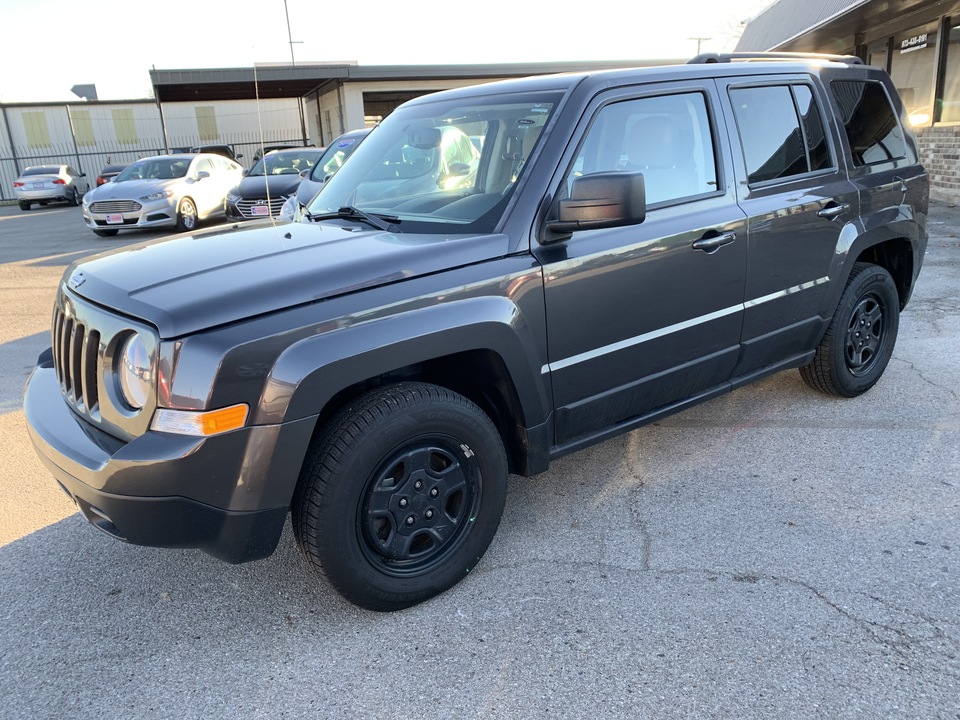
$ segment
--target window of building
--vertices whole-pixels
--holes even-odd
[[[960,25],[954,25],[949,31],[945,73],[945,79],[943,91],[943,101],[940,122],[960,122]]]
[[[124,108],[116,108],[111,111],[117,140],[122,144],[136,144],[138,140],[134,112],[132,109]]]
[[[750,184],[804,174],[831,166],[829,150],[820,113],[809,87],[781,85],[764,87],[734,88],[730,90],[731,103],[736,117]]]
[[[84,147],[91,147],[96,145],[96,140],[90,111],[86,109],[74,109],[69,111],[74,136],[78,145]]]
[[[27,143],[32,147],[46,147],[50,146],[50,135],[45,112],[41,111],[27,111],[22,113],[22,120],[27,138]]]
[[[717,174],[712,133],[708,119],[705,96],[699,93],[685,93],[624,101],[606,105],[598,113],[590,127],[566,179],[568,193],[576,176],[614,171],[638,171],[643,172],[647,205],[651,205],[700,195],[717,191]]]
[[[937,45],[937,24],[928,24],[894,36],[894,44],[890,74],[906,108],[912,125],[930,125],[933,120],[933,106]]]
[[[859,166],[868,165],[906,157],[906,146],[902,129],[898,123],[889,99],[880,83],[857,81],[834,81],[831,85],[846,131],[855,164]]]
[[[196,106],[195,113],[199,137],[201,142],[215,142],[219,140],[215,107],[213,106]]]
[[[888,70],[889,55],[888,48],[888,38],[883,39],[872,42],[867,46],[867,55],[866,60],[867,64],[877,67],[886,71]]]

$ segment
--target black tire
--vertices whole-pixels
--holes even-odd
[[[32,205],[32,203],[25,201],[18,201],[19,209],[22,211],[29,211]]]
[[[71,196],[68,199],[69,205],[74,206],[79,206],[82,200],[82,196],[79,191],[77,187],[73,187]]]
[[[866,263],[856,263],[848,280],[833,317],[811,363],[799,369],[805,383],[815,389],[834,396],[855,397],[869,390],[881,377],[892,355],[898,334],[900,302],[897,288],[890,274],[882,267]]]
[[[401,383],[370,392],[341,410],[315,438],[304,464],[293,503],[292,523],[297,542],[311,566],[348,600],[372,611],[395,611],[415,605],[452,587],[475,567],[492,541],[500,522],[506,495],[507,465],[503,442],[489,417],[471,401],[445,388],[423,383]]]
[[[197,227],[199,220],[196,207],[191,198],[183,198],[178,206],[176,226],[177,231],[182,232],[188,232],[193,231]]]
[[[94,229],[93,231],[97,236],[102,237],[110,237],[114,236],[118,234],[119,230],[115,229]]]

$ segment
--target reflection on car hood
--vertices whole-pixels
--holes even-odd
[[[90,202],[98,201],[135,199],[167,189],[171,189],[179,183],[183,182],[186,178],[176,179],[149,179],[131,180],[119,183],[115,181],[100,186],[91,191],[88,197]]]
[[[267,176],[260,175],[244,177],[234,192],[246,199],[259,199],[267,197],[267,188],[272,197],[287,196],[296,191],[301,181],[300,174],[284,174]]]
[[[267,221],[239,226],[222,226],[190,235],[181,235],[124,248],[75,263],[64,273],[73,291],[103,306],[143,319],[157,327],[162,338],[174,338],[219,325],[294,306],[500,257],[508,252],[508,239],[505,235],[455,236],[398,234],[328,223],[287,223],[275,225]]]

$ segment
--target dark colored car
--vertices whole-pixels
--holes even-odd
[[[320,148],[297,148],[270,152],[261,158],[236,186],[227,193],[225,200],[225,215],[227,220],[243,220],[277,216],[286,200],[294,196],[301,181],[310,171],[323,153]]]
[[[303,179],[296,192],[296,201],[305,206],[316,196],[326,179],[338,170],[357,148],[362,140],[370,133],[371,129],[365,128],[346,132],[338,137],[326,147],[320,159]]]
[[[223,156],[233,161],[237,161],[243,157],[241,153],[236,153],[234,146],[229,144],[213,144],[209,145],[204,145],[194,146],[189,149],[189,153],[209,153]]]
[[[266,154],[277,150],[293,149],[299,147],[298,145],[281,144],[279,145],[267,145],[259,148],[258,146],[253,157],[253,162],[256,163]]]
[[[110,181],[126,168],[128,164],[109,164],[104,167],[96,179],[96,186],[98,187]]]
[[[551,461],[792,367],[810,387],[831,396],[858,397],[881,379],[897,342],[900,313],[908,305],[925,259],[928,183],[902,103],[887,73],[843,57],[779,60],[763,62],[712,62],[520,79],[447,91],[406,102],[382,121],[293,223],[225,226],[77,261],[66,270],[55,299],[51,349],[42,355],[28,383],[24,404],[28,429],[39,456],[90,522],[116,538],[139,544],[197,548],[234,563],[272,554],[291,512],[294,536],[309,563],[351,602],[376,610],[398,610],[437,595],[469,575],[495,536],[507,494],[508,472],[527,477],[547,470]],[[474,168],[463,160],[462,138],[481,155]],[[850,423],[860,422],[863,405],[852,405]]]

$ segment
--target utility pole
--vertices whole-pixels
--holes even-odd
[[[292,39],[291,27],[289,17],[287,0],[284,0],[285,15],[288,32],[288,42],[290,47],[291,61],[291,66],[295,68],[295,59],[293,45],[296,43]],[[306,131],[302,97],[297,96],[298,111],[300,120],[303,146],[307,146],[307,135]],[[302,44],[302,41],[297,41],[297,44]]]
[[[713,39],[709,37],[692,37],[687,39],[697,41],[697,55],[699,55],[701,51],[701,42]]]

